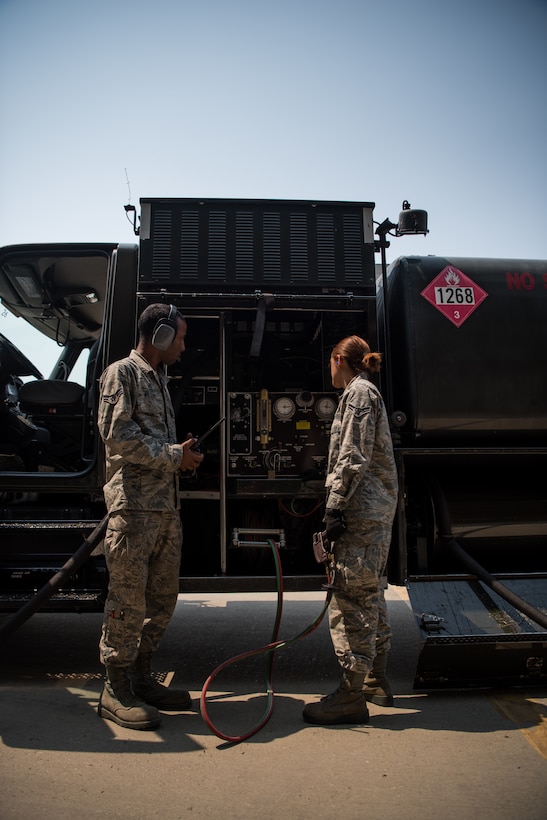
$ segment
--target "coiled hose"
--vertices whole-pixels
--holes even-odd
[[[220,664],[208,677],[201,691],[200,704],[202,718],[208,727],[217,737],[230,742],[238,743],[250,738],[266,725],[273,712],[274,706],[273,675],[274,653],[278,650],[290,645],[310,634],[319,626],[329,605],[332,594],[328,566],[326,569],[328,581],[326,599],[321,611],[315,620],[307,627],[293,638],[285,640],[277,640],[281,621],[283,601],[283,582],[281,570],[281,563],[278,548],[274,541],[268,540],[273,553],[275,565],[277,592],[277,602],[276,615],[270,643],[257,649],[246,651]],[[230,665],[249,657],[255,656],[266,653],[266,706],[262,717],[247,731],[239,735],[230,735],[218,729],[209,716],[207,709],[207,695],[209,687],[216,676],[224,669]]]

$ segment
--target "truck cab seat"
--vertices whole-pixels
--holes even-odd
[[[25,414],[36,428],[36,445],[38,470],[77,471],[83,468],[82,454],[85,404],[85,388],[74,382],[59,380],[38,380],[25,383],[19,388],[19,406],[21,413]]]
[[[21,411],[33,416],[49,417],[56,416],[82,416],[84,411],[83,400],[85,391],[84,387],[74,382],[59,380],[49,380],[45,379],[24,383],[19,389],[19,402]]]

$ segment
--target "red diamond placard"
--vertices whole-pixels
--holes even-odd
[[[457,327],[459,328],[484,300],[489,294],[474,282],[464,273],[455,267],[448,265],[439,273],[420,294],[436,308]]]

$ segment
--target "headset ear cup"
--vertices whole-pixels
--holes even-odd
[[[151,341],[152,345],[157,349],[163,351],[167,350],[174,341],[177,331],[177,318],[178,310],[174,305],[170,305],[170,310],[169,315],[158,320],[154,329]]]
[[[168,349],[174,340],[175,336],[175,331],[172,327],[165,323],[158,325],[155,330],[151,341],[153,346],[160,351],[164,351]]]

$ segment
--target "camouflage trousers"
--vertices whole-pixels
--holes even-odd
[[[123,511],[110,514],[105,540],[105,555],[109,576],[108,596],[105,605],[102,632],[99,646],[101,662],[117,666],[130,666],[138,651],[151,652],[157,648],[172,616],[178,596],[182,533],[179,511]]]
[[[359,672],[365,674],[370,671],[375,655],[388,652],[391,644],[391,633],[382,579],[387,560],[391,538],[391,525],[373,521],[348,520],[346,532],[334,543],[335,572],[334,581],[335,588],[329,607],[329,627],[334,650],[339,663],[344,670]]]

